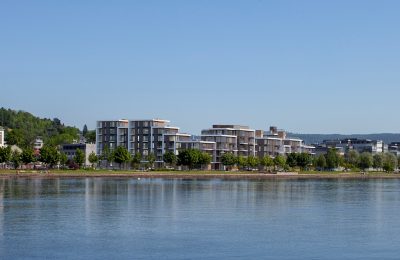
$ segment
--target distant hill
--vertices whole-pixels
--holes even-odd
[[[7,143],[11,145],[15,144],[23,148],[31,146],[37,137],[43,138],[44,142],[48,144],[56,145],[64,143],[68,143],[78,139],[79,133],[79,129],[74,127],[66,126],[57,118],[51,119],[37,117],[25,111],[18,111],[10,109],[2,108],[0,110],[0,126],[5,127],[5,138]]]
[[[297,137],[303,140],[307,144],[322,143],[324,139],[325,140],[343,139],[350,138],[366,139],[377,140],[381,140],[385,143],[387,144],[393,142],[399,142],[400,140],[400,133],[389,133],[367,134],[353,134],[349,135],[335,134],[306,134],[288,133],[289,138],[290,137]]]

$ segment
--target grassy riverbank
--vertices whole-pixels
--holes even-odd
[[[338,178],[358,178],[362,179],[369,178],[400,178],[400,174],[380,172],[369,172],[365,173],[355,172],[309,171],[303,171],[296,173],[275,173],[240,171],[233,172],[227,171],[148,171],[150,172],[115,170],[58,170],[40,171],[22,170],[18,171],[12,170],[0,170],[0,178],[46,178],[69,177],[74,177],[78,178],[85,177],[114,177],[137,178],[181,178],[204,179],[216,178],[229,179],[280,179],[284,178],[297,179],[327,178],[331,179]]]

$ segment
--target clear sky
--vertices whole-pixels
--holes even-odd
[[[78,0],[40,1],[1,0],[0,5],[0,106],[27,111],[41,117],[53,118],[57,117],[67,124],[81,128],[85,124],[94,129],[96,119],[121,119],[163,118],[171,120],[171,124],[181,127],[182,131],[196,134],[215,123],[245,124],[258,129],[266,129],[271,125],[301,133],[358,133],[399,132],[400,62],[400,0],[320,1],[261,1],[244,0],[176,1],[86,1]]]

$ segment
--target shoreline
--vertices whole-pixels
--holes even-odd
[[[171,179],[210,179],[243,180],[263,180],[286,179],[356,179],[400,179],[400,174],[386,173],[369,173],[365,174],[359,173],[300,173],[296,174],[290,173],[287,174],[283,173],[278,174],[270,173],[258,173],[232,172],[224,173],[194,172],[109,172],[105,171],[101,172],[50,172],[49,173],[31,172],[21,172],[17,173],[13,172],[0,172],[0,179],[26,178],[30,178],[34,179],[39,178],[49,179],[56,178],[135,178],[154,179],[158,178]]]

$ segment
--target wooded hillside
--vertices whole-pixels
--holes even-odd
[[[17,145],[22,148],[31,146],[37,137],[41,137],[46,144],[56,145],[64,143],[69,143],[79,138],[79,129],[74,127],[66,126],[57,118],[51,119],[37,117],[25,111],[16,111],[11,109],[1,108],[0,111],[0,124],[5,130],[5,138],[8,145]]]

